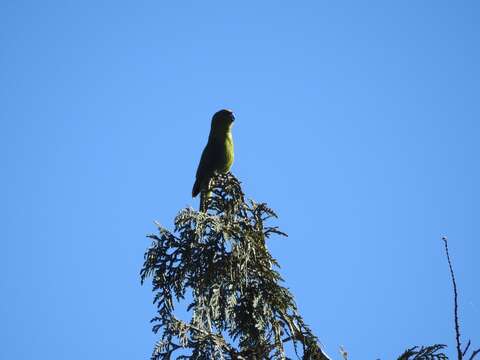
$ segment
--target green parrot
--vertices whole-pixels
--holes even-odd
[[[230,169],[233,163],[234,157],[234,152],[233,139],[231,129],[235,119],[233,111],[224,109],[215,113],[212,118],[210,132],[207,144],[203,150],[196,174],[196,179],[192,191],[192,197],[196,197],[201,192],[200,203],[200,211],[204,211],[209,194],[209,187],[212,177],[217,173],[227,173]]]

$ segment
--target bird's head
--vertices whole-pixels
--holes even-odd
[[[212,131],[219,132],[225,132],[229,131],[235,119],[235,117],[232,111],[227,109],[222,109],[214,114],[212,118],[212,122],[211,127]]]

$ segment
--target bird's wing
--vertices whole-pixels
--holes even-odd
[[[199,193],[204,182],[210,178],[213,174],[215,169],[215,152],[214,145],[209,142],[203,150],[196,174],[196,180],[193,187],[192,192],[192,196],[195,197]]]

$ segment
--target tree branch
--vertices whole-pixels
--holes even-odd
[[[458,295],[456,281],[451,261],[449,254],[448,243],[448,239],[445,235],[441,238],[444,242],[445,250],[448,262],[451,277],[453,286],[454,294],[454,318],[455,326],[456,342],[457,354],[458,360],[463,360],[463,354],[461,349],[460,328],[458,314]]]

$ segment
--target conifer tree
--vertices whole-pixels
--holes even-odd
[[[269,224],[270,220],[277,217],[274,211],[265,204],[245,199],[239,182],[231,173],[214,177],[205,212],[199,212],[189,208],[181,210],[175,219],[173,232],[159,225],[157,234],[149,235],[153,242],[145,254],[145,260],[141,273],[142,284],[151,277],[155,302],[158,313],[153,320],[153,331],[161,336],[154,348],[151,360],[178,359],[210,360],[215,359],[240,360],[289,359],[293,357],[308,360],[328,360],[317,339],[298,312],[293,295],[282,285],[283,281],[278,271],[279,266],[268,250],[266,242],[272,235],[287,236],[277,227]],[[186,302],[190,321],[181,321],[175,314],[176,308]]]

